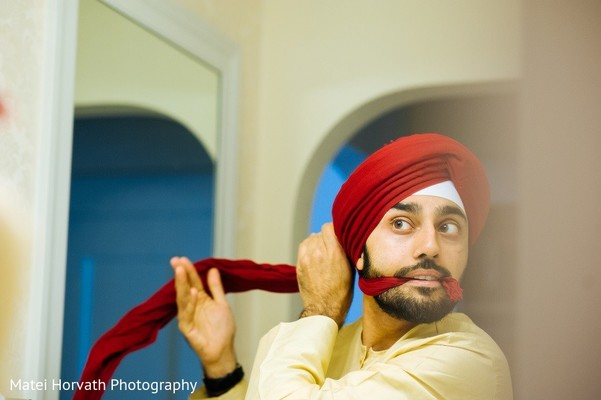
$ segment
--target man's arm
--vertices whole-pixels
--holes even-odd
[[[178,312],[178,327],[198,356],[203,366],[206,378],[219,380],[234,372],[237,366],[233,343],[235,328],[231,310],[226,300],[218,270],[210,270],[207,277],[208,293],[203,286],[202,282],[190,261],[186,258],[174,257],[171,262],[175,272]],[[336,331],[343,323],[352,299],[353,275],[349,264],[330,223],[323,226],[320,233],[309,236],[299,247],[299,260],[297,264],[297,278],[304,306],[301,318],[316,316],[325,316],[328,324],[335,322]],[[237,385],[231,393],[226,393],[223,398],[238,398],[229,396],[239,392],[242,385]],[[196,395],[204,399],[204,390],[200,390]]]
[[[320,233],[310,235],[299,246],[297,264],[297,278],[303,303],[303,309],[299,321],[289,324],[281,324],[263,338],[256,356],[247,399],[272,398],[302,398],[320,387],[323,383],[338,330],[342,326],[352,300],[353,282],[354,274],[344,252],[337,239],[332,223],[323,225]],[[288,368],[290,364],[299,368]]]

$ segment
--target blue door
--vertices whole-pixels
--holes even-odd
[[[211,256],[213,221],[213,165],[203,147],[186,129],[171,121],[159,118],[115,117],[81,119],[76,121],[74,135],[72,186],[71,191],[64,329],[61,379],[68,382],[77,381],[91,345],[129,310],[147,298],[172,277],[169,259],[175,255],[185,255],[194,260]],[[172,321],[161,332],[154,345],[128,355],[122,362],[113,377],[124,382],[149,382],[200,381],[202,374],[198,361],[178,331],[176,322]],[[187,399],[190,392],[148,391],[107,390],[103,399]],[[61,391],[60,399],[71,399],[72,391]]]

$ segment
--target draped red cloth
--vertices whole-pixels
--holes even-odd
[[[377,278],[363,279],[359,279],[358,284],[359,287],[363,293],[369,296],[376,296],[392,288],[403,284],[412,280],[412,278],[386,277],[375,277]],[[462,299],[463,291],[459,283],[455,278],[449,277],[443,277],[440,281],[452,301],[457,302]]]
[[[77,400],[89,400],[100,399],[113,374],[121,361],[127,354],[145,347],[154,342],[161,328],[177,315],[176,295],[174,282],[172,279],[147,300],[131,310],[112,328],[103,335],[92,347],[80,379],[80,386],[87,382],[104,382],[106,385],[93,385],[99,390],[77,390],[73,398]],[[194,264],[206,286],[206,272],[211,268],[219,268],[225,291],[231,293],[257,289],[283,293],[298,292],[295,267],[283,264],[260,264],[247,260],[233,260],[210,258],[199,261]]]
[[[488,211],[489,195],[488,183],[482,166],[475,155],[457,141],[437,134],[420,134],[401,138],[385,146],[367,158],[351,175],[340,191],[334,202],[332,213],[335,232],[346,254],[353,265],[357,261],[370,234],[386,212],[401,200],[428,186],[448,180],[453,182],[464,204],[468,219],[470,244],[475,241],[484,225]],[[147,300],[130,311],[95,343],[89,355],[79,383],[103,381],[107,384],[123,357],[154,342],[158,333],[177,313],[175,287],[172,279]],[[219,268],[225,292],[238,292],[256,289],[283,293],[298,292],[295,267],[284,264],[261,264],[248,260],[233,260],[210,258],[194,263],[203,280],[211,267]],[[404,283],[402,278],[385,277],[359,280],[362,292],[373,296],[389,288]],[[451,299],[461,299],[461,288],[456,280],[449,277],[441,281]],[[93,400],[101,398],[103,390],[80,390],[73,395],[75,400]]]

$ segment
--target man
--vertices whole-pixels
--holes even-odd
[[[488,211],[489,191],[483,167],[470,151],[454,140],[437,134],[423,134],[405,137],[383,147],[357,168],[340,190],[333,207],[333,224],[325,224],[320,233],[311,235],[298,247],[297,280],[304,308],[298,321],[281,324],[271,330],[260,343],[248,387],[236,360],[233,345],[234,325],[217,270],[209,271],[206,291],[191,263],[185,258],[173,257],[180,329],[198,355],[204,367],[206,387],[194,394],[191,399],[207,397],[261,399],[499,399],[512,399],[511,379],[505,357],[493,340],[466,316],[451,311],[462,295],[458,282],[467,264],[468,248],[477,238],[484,225]],[[351,301],[353,277],[349,263],[359,272],[359,285],[364,294],[363,317],[349,326],[342,326]]]

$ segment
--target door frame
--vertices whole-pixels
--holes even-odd
[[[46,59],[48,68],[44,69],[44,80],[49,83],[42,97],[42,125],[47,127],[36,146],[39,161],[36,168],[34,216],[36,223],[34,237],[35,241],[31,262],[31,276],[35,277],[30,284],[30,301],[25,361],[25,376],[36,381],[60,379],[68,223],[74,105],[76,43],[79,0],[51,0],[46,8],[48,12]],[[214,68],[220,78],[219,148],[215,168],[214,255],[233,259],[235,251],[235,228],[236,192],[238,115],[240,63],[238,47],[199,16],[192,14],[172,0],[97,0],[109,6]],[[58,399],[58,391],[45,394],[45,399]]]

